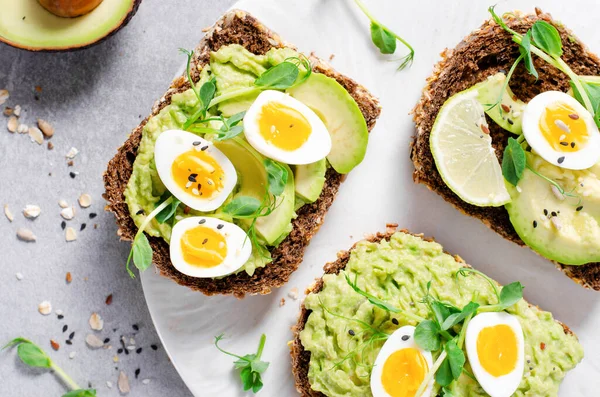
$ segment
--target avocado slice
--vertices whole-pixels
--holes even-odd
[[[487,115],[497,124],[504,129],[512,133],[520,135],[522,132],[522,116],[526,103],[520,100],[514,95],[509,86],[507,86],[505,91],[502,96],[502,101],[492,108],[489,107],[497,103],[506,80],[506,75],[503,73],[499,73],[490,76],[484,81],[471,88],[478,90],[478,100],[483,106]]]
[[[359,107],[352,97],[336,80],[319,73],[312,73],[307,81],[286,91],[292,96],[302,102],[313,110],[323,121],[331,135],[332,147],[327,159],[331,165],[338,173],[346,174],[363,161],[365,155],[368,141],[368,131],[365,119]]]
[[[84,15],[72,18],[58,16],[45,9],[37,0],[0,0],[0,41],[15,47],[33,51],[60,51],[86,47],[97,43],[113,34],[128,23],[136,12],[142,0],[103,0],[100,4]],[[67,10],[65,14],[81,12],[81,8],[77,10]]]
[[[553,191],[550,183],[526,168],[517,190],[507,183],[513,201],[505,205],[512,224],[520,238],[531,248],[546,258],[565,264],[578,265],[600,261],[600,189],[600,167],[579,171],[563,169],[548,163],[535,154],[528,153],[528,164],[539,173],[559,183],[564,190],[580,197],[582,201],[575,197],[562,197],[557,191]]]
[[[295,192],[304,202],[309,203],[315,202],[319,197],[322,191],[325,181],[325,175],[327,167],[326,159],[322,159],[314,163],[303,165],[298,165],[294,166],[294,170]]]
[[[254,150],[249,143],[240,137],[214,143],[219,149],[230,159],[238,173],[238,189],[236,195],[250,196],[262,201],[267,187],[267,175],[264,165],[265,157]],[[295,215],[294,208],[295,197],[294,192],[294,179],[292,171],[288,166],[284,165],[288,170],[288,180],[282,195],[277,198],[278,207],[269,215],[257,219],[255,227],[258,235],[269,245],[275,244],[281,237],[289,232],[292,219]],[[252,221],[248,220],[244,223],[248,226]]]

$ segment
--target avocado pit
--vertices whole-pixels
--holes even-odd
[[[39,4],[53,14],[60,17],[65,17],[69,18],[81,16],[87,14],[97,7],[103,0],[38,0]]]

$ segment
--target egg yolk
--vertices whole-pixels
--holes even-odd
[[[542,114],[539,122],[539,126],[541,133],[554,150],[561,152],[574,152],[584,147],[589,138],[589,133],[585,122],[577,113],[573,108],[563,103],[558,102],[545,108]]]
[[[204,198],[209,199],[222,190],[224,182],[224,171],[216,159],[206,152],[205,146],[201,147],[198,145],[193,149],[177,156],[172,165],[172,175],[175,182],[178,186],[192,195]]]
[[[200,267],[208,268],[220,265],[224,260],[227,254],[227,244],[224,236],[211,228],[203,226],[198,226],[188,230],[181,236],[181,248],[184,260],[189,264]]]
[[[516,368],[518,356],[518,347],[517,336],[511,327],[505,324],[498,325],[487,327],[481,330],[477,338],[477,350],[479,361],[484,370],[493,376],[498,377],[506,375],[513,371]]]
[[[309,122],[303,114],[297,110],[277,102],[269,102],[262,107],[258,119],[258,125],[261,136],[268,142],[278,148],[287,151],[293,151],[299,149],[308,139],[312,131],[312,128]]]
[[[406,348],[397,351],[390,355],[385,362],[383,367],[381,379],[384,388],[388,395],[392,397],[414,397],[417,391],[424,379],[429,369],[425,358],[417,348]]]

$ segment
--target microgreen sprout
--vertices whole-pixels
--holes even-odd
[[[371,39],[374,45],[379,49],[382,54],[391,54],[395,53],[397,45],[397,41],[399,41],[409,50],[408,54],[399,59],[400,63],[398,70],[402,70],[411,65],[414,59],[415,51],[411,45],[401,37],[388,28],[376,19],[370,11],[369,11],[361,0],[355,0],[355,3],[370,21],[370,25]]]
[[[263,386],[261,375],[267,370],[269,363],[261,360],[262,353],[266,342],[266,335],[262,334],[260,339],[258,348],[256,353],[242,356],[237,355],[224,350],[219,346],[219,342],[224,338],[224,334],[215,337],[214,345],[220,352],[238,359],[234,363],[235,369],[240,369],[240,379],[241,379],[244,391],[252,390],[253,394],[259,392]]]
[[[47,369],[51,371],[71,390],[62,396],[64,397],[96,397],[96,390],[92,389],[83,389],[60,367],[37,345],[29,340],[21,337],[14,339],[4,346],[1,350],[17,347],[17,355],[23,363],[31,367]]]

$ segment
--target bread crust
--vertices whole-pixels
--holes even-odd
[[[313,390],[309,382],[308,375],[311,353],[303,348],[300,338],[300,333],[304,328],[311,311],[306,308],[302,302],[297,324],[292,328],[294,339],[289,344],[292,363],[292,369],[295,379],[295,387],[302,397],[327,397],[323,393]],[[345,268],[350,258],[351,253],[360,242],[356,242],[349,250],[339,252],[336,261],[327,263],[324,267],[325,274],[336,274]],[[398,231],[396,224],[388,224],[384,233],[379,233],[366,237],[363,241],[367,241],[377,243],[383,240],[389,241],[392,235]],[[321,291],[323,287],[323,278],[318,278],[315,283],[306,290],[306,294],[311,293],[317,293]],[[422,234],[414,234],[405,229],[399,231],[405,233],[421,238],[426,241],[434,242],[434,239],[426,237]],[[470,267],[459,255],[454,255],[455,260],[467,267]],[[574,335],[572,331],[564,324],[556,320],[564,329],[565,334],[569,334]]]
[[[480,28],[474,31],[453,49],[442,52],[442,60],[435,66],[433,75],[429,77],[421,98],[413,111],[416,130],[411,146],[411,158],[415,167],[413,180],[426,186],[463,213],[476,218],[506,239],[525,246],[513,227],[504,207],[477,207],[464,202],[446,186],[437,169],[430,150],[429,139],[430,132],[440,108],[449,97],[476,84],[496,73],[509,70],[512,64],[519,54],[519,48],[512,40],[510,35],[493,21],[486,21]],[[514,13],[506,18],[507,24],[516,31],[524,33],[538,20],[544,20],[554,25],[561,35],[564,53],[562,57],[575,73],[582,75],[600,75],[600,61],[596,55],[591,53],[572,33],[560,23],[552,19],[551,15],[537,9],[535,14]],[[516,70],[511,80],[511,89],[521,99],[527,101],[541,92],[552,90],[569,91],[569,78],[557,69],[534,56],[535,66],[539,73],[539,80],[528,74],[522,64]],[[592,263],[580,266],[566,265],[554,262],[557,268],[576,282],[584,287],[600,291],[600,263]],[[494,148],[500,161],[510,134],[494,123],[488,118]]]
[[[243,272],[220,279],[204,279],[190,277],[179,272],[171,264],[169,254],[169,246],[162,238],[150,237],[149,241],[153,249],[153,262],[160,274],[171,279],[179,284],[201,292],[207,295],[222,294],[231,294],[241,299],[247,294],[269,294],[274,287],[279,287],[288,281],[291,274],[298,268],[308,244],[321,225],[325,215],[333,201],[344,176],[337,173],[332,168],[327,171],[325,185],[319,199],[314,203],[303,206],[298,212],[297,218],[292,221],[293,229],[289,236],[276,248],[272,250],[273,262],[262,268],[258,268],[252,277]],[[190,87],[184,75],[174,80],[166,93],[153,107],[151,115],[146,118],[134,130],[109,163],[104,174],[106,209],[114,213],[119,228],[117,233],[122,240],[132,241],[137,231],[137,227],[130,216],[128,207],[125,201],[124,192],[131,175],[137,151],[142,135],[142,129],[149,119],[170,103],[172,95],[185,91]],[[221,46],[236,43],[256,54],[263,54],[273,47],[295,47],[285,42],[275,33],[271,31],[250,14],[240,10],[231,10],[221,17],[213,27],[209,29],[194,51],[192,74],[192,80],[199,81],[199,70],[210,61],[210,52],[218,50]],[[311,55],[315,72],[322,73],[337,80],[350,94],[356,101],[365,118],[369,131],[373,128],[381,110],[378,100],[369,93],[366,89],[349,78],[335,71],[325,62]]]

